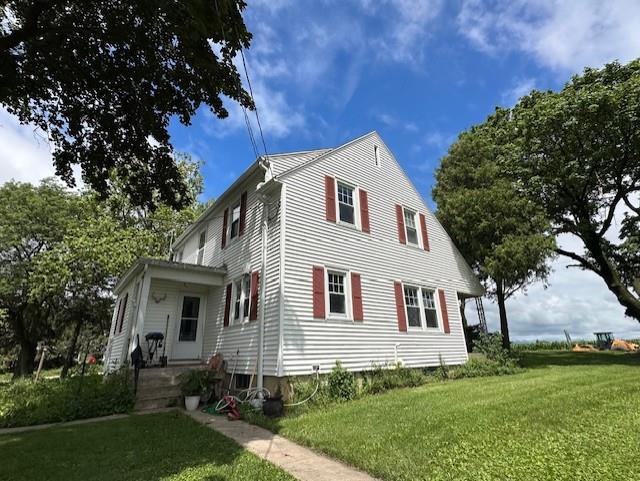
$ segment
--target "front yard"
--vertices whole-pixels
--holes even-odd
[[[199,424],[178,412],[161,414],[133,416],[125,419],[68,427],[51,428],[43,431],[0,436],[0,480],[22,481],[31,480],[100,481],[105,480],[240,481],[270,480],[295,481],[289,475],[243,450],[240,446],[214,431]]]
[[[347,462],[385,480],[579,480],[621,480],[640,479],[640,356],[611,353],[581,354],[550,352],[524,354],[524,364],[530,368],[526,373],[502,377],[478,378],[431,384],[418,388],[398,390],[338,405],[333,405],[277,421],[272,428],[284,436]]]
[[[272,429],[293,440],[351,464],[384,480],[555,480],[621,480],[640,479],[640,355],[601,353],[538,352],[523,354],[528,371],[510,376],[476,378],[432,383],[416,388],[395,390],[349,402],[313,408],[300,414],[268,423]],[[248,453],[228,439],[176,412],[157,415],[133,416],[126,419],[0,437],[0,480],[62,479],[67,480],[273,480],[293,479],[278,469]]]

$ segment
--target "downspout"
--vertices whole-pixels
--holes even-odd
[[[258,192],[258,200],[263,204],[263,217],[261,231],[261,258],[260,281],[260,287],[258,307],[258,343],[257,366],[257,388],[259,400],[263,398],[264,378],[264,333],[265,311],[266,285],[266,272],[267,250],[268,231],[269,205],[266,198]],[[264,182],[257,185],[258,190],[273,177],[268,158],[260,158],[260,167],[265,170],[265,177]]]

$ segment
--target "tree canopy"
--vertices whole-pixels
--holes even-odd
[[[553,224],[555,234],[571,234],[582,241],[585,250],[578,252],[557,248],[558,253],[571,259],[580,267],[598,274],[625,309],[626,314],[640,321],[640,253],[639,249],[640,199],[640,59],[624,65],[615,62],[598,69],[586,68],[582,75],[574,76],[560,92],[533,92],[521,99],[512,112],[511,122],[519,143],[519,158],[512,165],[511,174],[526,195],[539,205]]]
[[[516,292],[524,289],[533,281],[546,279],[549,272],[548,260],[555,245],[553,238],[549,233],[550,225],[542,211],[535,202],[521,195],[513,181],[504,175],[504,165],[512,160],[515,151],[510,139],[508,111],[499,110],[483,124],[461,134],[442,161],[436,175],[437,183],[432,193],[438,205],[437,216],[487,290],[488,295],[497,301],[499,308],[503,345],[508,349],[510,341],[505,301]]]
[[[190,205],[189,190],[178,171],[168,130],[169,122],[175,118],[187,126],[197,110],[204,103],[221,119],[228,115],[222,97],[227,97],[251,109],[252,100],[243,87],[233,60],[240,49],[249,46],[251,37],[245,26],[241,13],[245,6],[244,0],[102,0],[7,0],[0,11],[0,103],[23,122],[33,124],[43,130],[51,141],[56,172],[71,186],[74,182],[72,166],[80,165],[85,184],[104,197],[109,193],[114,176],[122,181],[120,186],[136,205],[150,206],[157,200],[174,208]]]

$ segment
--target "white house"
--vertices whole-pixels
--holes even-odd
[[[336,148],[274,155],[256,160],[175,242],[171,261],[139,259],[121,278],[115,290],[117,298],[105,360],[109,367],[127,363],[137,334],[145,350],[144,334],[156,331],[166,334],[166,353],[169,364],[203,362],[219,351],[232,365],[237,363],[236,373],[248,375],[257,372],[259,386],[287,376],[311,374],[314,364],[327,373],[339,359],[348,370],[359,371],[399,359],[408,367],[438,366],[440,356],[449,365],[465,363],[467,355],[458,299],[483,295],[483,289],[441,225],[378,134],[374,131]]]

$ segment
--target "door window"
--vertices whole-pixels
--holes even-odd
[[[196,342],[200,303],[200,298],[198,297],[185,296],[183,302],[181,317],[179,336],[179,341],[184,342]]]

